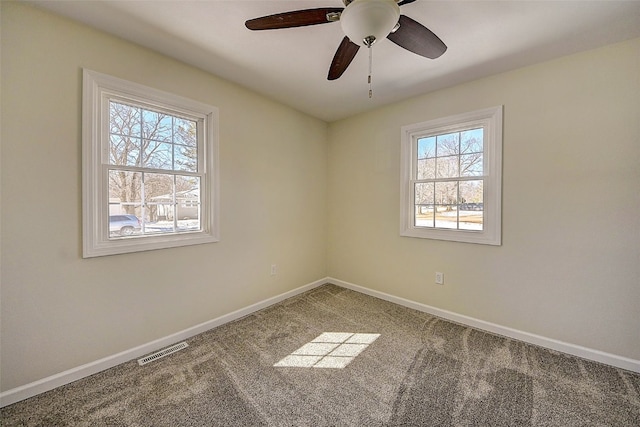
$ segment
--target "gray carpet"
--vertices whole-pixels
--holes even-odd
[[[333,285],[325,285],[188,340],[188,348],[139,368],[135,360],[0,410],[3,426],[498,426],[640,426],[640,375],[489,334]],[[327,331],[341,338],[332,344]],[[335,362],[344,368],[320,368]],[[310,367],[284,366],[293,361]]]

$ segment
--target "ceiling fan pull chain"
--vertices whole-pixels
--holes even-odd
[[[369,93],[369,97],[371,100],[372,96],[372,50],[371,46],[368,47],[369,55],[369,73],[368,77]]]

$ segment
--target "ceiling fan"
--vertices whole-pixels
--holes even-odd
[[[416,21],[400,13],[399,7],[411,3],[417,0],[343,0],[345,8],[320,8],[291,11],[257,18],[246,21],[245,26],[251,30],[266,30],[299,27],[340,21],[345,36],[337,49],[330,66],[327,80],[337,80],[349,66],[361,46],[369,47],[370,57],[369,84],[371,84],[371,48],[376,41],[385,37],[401,47],[424,57],[432,59],[438,58],[446,51],[447,47],[438,36]]]

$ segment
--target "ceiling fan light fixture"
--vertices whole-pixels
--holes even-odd
[[[385,38],[392,30],[398,22],[400,14],[399,8],[395,0],[354,0],[343,10],[340,19],[342,28],[346,36],[354,43],[369,47],[377,40]]]

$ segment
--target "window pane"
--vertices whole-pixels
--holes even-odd
[[[140,154],[141,139],[126,136],[111,135],[109,147],[109,163],[114,165],[129,166],[138,166]]]
[[[466,230],[483,230],[483,180],[474,180],[472,181],[464,181],[460,182],[459,228]]]
[[[114,102],[110,102],[110,134],[117,135],[140,136],[141,131],[140,120],[140,109],[138,108]]]
[[[171,170],[173,167],[172,144],[159,142],[155,141],[145,140],[143,164],[144,167],[158,169],[167,169]]]
[[[460,133],[456,131],[455,133],[440,135],[437,136],[437,149],[436,153],[437,157],[450,156],[459,154],[459,139]]]
[[[415,208],[414,222],[414,226],[419,227],[434,227],[434,205],[416,205]]]
[[[415,183],[415,205],[434,205],[434,183]]]
[[[193,147],[197,146],[197,125],[195,121],[178,118],[176,117],[174,120],[174,132],[175,142],[181,144]]]
[[[200,220],[201,216],[201,204],[200,181],[200,177],[180,176],[176,176],[176,211],[178,231],[197,231],[201,229],[201,224]]]
[[[434,227],[434,183],[415,183],[415,208],[414,225],[424,227]]]
[[[435,226],[439,228],[457,228],[457,200],[458,184],[456,180],[455,182],[439,182],[435,183],[435,198],[436,202],[435,209]]]
[[[437,157],[436,162],[437,178],[456,178],[460,176],[459,171],[459,156],[449,156],[445,157]]]
[[[460,156],[460,176],[483,176],[483,153],[474,153]]]
[[[478,128],[480,129],[475,129],[461,132],[461,154],[476,153],[483,153],[483,128]]]
[[[435,178],[435,172],[436,158],[429,158],[427,159],[421,159],[417,161],[417,173],[416,179],[431,179]]]
[[[436,137],[430,137],[428,138],[419,138],[417,142],[418,146],[417,153],[417,158],[420,159],[431,158],[436,156],[435,152],[436,144]]]
[[[146,110],[142,110],[143,138],[158,141],[170,142],[172,139],[172,116],[162,113]]]
[[[109,234],[110,238],[117,238],[140,234],[141,230],[140,217],[142,210],[141,190],[142,188],[142,174],[137,172],[109,170]]]
[[[145,201],[144,234],[169,233],[174,231],[173,212],[174,176],[169,174],[165,174],[145,173],[144,177]]]
[[[110,199],[118,199],[119,202],[123,204],[141,204],[142,201],[141,196],[142,174],[138,172],[125,171],[119,170],[109,170],[109,195]],[[134,213],[128,211],[124,213]]]
[[[434,183],[415,183],[415,211],[414,224],[415,226],[430,227],[434,227]]]
[[[174,147],[174,169],[179,170],[191,172],[197,172],[197,147],[179,145],[175,144]]]
[[[435,182],[435,200],[436,204],[441,205],[457,205],[457,197],[458,185],[457,181],[451,181],[447,182]]]
[[[471,180],[469,181],[463,181],[459,183],[460,193],[460,205],[467,204],[481,205],[483,201],[483,180]],[[481,209],[477,209],[472,206],[472,207],[466,210],[483,210]]]

